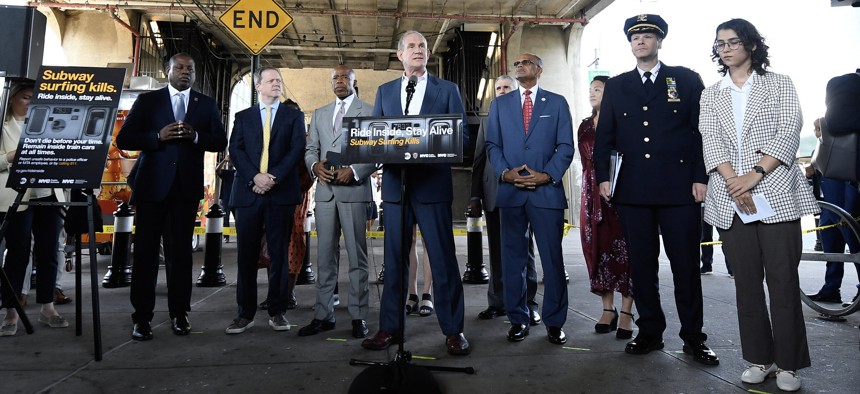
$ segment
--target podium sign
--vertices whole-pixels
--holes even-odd
[[[75,188],[98,189],[101,183],[126,70],[118,68],[106,68],[43,66],[40,70],[7,183],[8,188]]]
[[[368,117],[344,118],[341,126],[342,144],[341,154],[343,163],[379,163],[394,164],[417,163],[460,163],[463,159],[463,119],[461,114],[447,114],[443,115],[422,115],[395,117]]]

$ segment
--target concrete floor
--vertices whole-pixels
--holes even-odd
[[[94,361],[92,315],[88,267],[84,269],[83,336],[75,337],[74,304],[57,307],[72,324],[68,329],[51,329],[37,323],[34,335],[26,335],[22,327],[16,336],[0,338],[0,393],[181,393],[278,392],[345,393],[364,367],[348,365],[351,358],[388,361],[396,349],[380,352],[362,350],[359,340],[351,338],[346,302],[336,308],[337,329],[316,336],[299,338],[296,330],[313,319],[314,285],[298,286],[299,307],[286,315],[294,326],[291,332],[273,332],[267,325],[265,312],[258,313],[255,327],[240,335],[228,336],[223,331],[235,314],[236,243],[224,244],[223,261],[229,284],[225,287],[193,289],[192,335],[183,338],[171,334],[167,311],[163,269],[159,281],[153,341],[132,342],[128,288],[99,289],[104,356],[101,362]],[[466,335],[474,349],[469,357],[448,356],[435,317],[407,317],[407,350],[417,357],[414,363],[456,367],[475,367],[476,375],[434,371],[433,375],[448,393],[676,393],[780,392],[772,378],[760,385],[741,384],[740,375],[746,364],[741,358],[732,278],[728,278],[718,246],[713,275],[703,276],[705,331],[710,337],[708,343],[722,359],[718,367],[698,365],[681,352],[682,341],[675,335],[679,329],[672,293],[672,282],[665,256],[661,261],[661,287],[668,324],[665,349],[642,357],[624,354],[624,342],[611,335],[596,335],[592,327],[602,310],[599,298],[590,293],[577,229],[564,238],[565,263],[570,274],[570,305],[565,330],[570,339],[564,347],[550,344],[539,325],[525,341],[511,344],[505,338],[509,323],[502,318],[491,321],[478,320],[475,315],[486,306],[486,285],[466,285]],[[860,384],[860,313],[849,316],[844,323],[819,320],[815,312],[804,306],[813,367],[801,370],[802,392],[853,393]],[[801,284],[807,292],[816,292],[823,276],[822,263],[801,263]],[[382,268],[382,239],[369,239],[371,278]],[[381,285],[372,281],[371,290],[370,332],[376,332]],[[846,300],[854,295],[854,271],[848,268],[842,296]],[[467,237],[455,236],[461,267],[465,265]],[[98,274],[100,279],[110,262],[109,256],[98,256]],[[39,306],[31,304],[25,308],[33,322],[38,319]],[[66,289],[74,289],[74,275],[68,274],[61,280]],[[195,278],[204,256],[202,251],[195,254]],[[261,302],[266,288],[264,275],[259,276]],[[346,289],[346,276],[342,269],[340,281]],[[315,258],[315,239],[312,243],[312,262]]]

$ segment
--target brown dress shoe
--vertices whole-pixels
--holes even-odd
[[[62,305],[67,304],[72,302],[72,299],[66,296],[61,289],[55,289],[55,298],[54,303],[58,305]]]
[[[446,339],[446,343],[447,349],[449,354],[454,355],[468,355],[471,350],[469,343],[461,332],[460,334],[456,334],[448,335]]]
[[[363,340],[361,344],[363,348],[371,350],[383,350],[388,348],[392,344],[399,343],[399,339],[393,334],[380,329],[374,336],[374,337]]]

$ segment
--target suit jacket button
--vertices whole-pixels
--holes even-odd
[[[627,113],[623,113],[623,116],[626,117],[627,115]]]
[[[651,155],[646,153],[645,156],[646,159],[648,159],[652,156]]]
[[[682,159],[680,159],[680,163],[684,163],[684,160]]]
[[[644,126],[648,126],[649,125],[648,121],[644,121],[643,124]]]
[[[643,111],[648,111],[648,106],[644,106],[642,107]]]
[[[646,137],[643,139],[645,143],[650,142],[650,138],[648,137]]]

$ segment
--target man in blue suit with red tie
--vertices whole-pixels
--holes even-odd
[[[229,150],[236,171],[231,200],[237,211],[237,293],[238,315],[224,331],[228,334],[239,334],[253,326],[257,305],[257,264],[260,253],[261,239],[265,233],[270,261],[267,293],[269,325],[274,331],[287,331],[291,328],[285,316],[290,295],[288,261],[288,252],[295,208],[302,200],[297,164],[303,155],[306,135],[303,113],[280,103],[283,80],[277,68],[263,67],[254,73],[253,77],[259,100],[258,104],[236,114]]]
[[[400,315],[405,313],[404,305],[400,303],[401,291],[406,291],[406,286],[402,286],[404,264],[401,260],[402,236],[410,237],[414,222],[419,223],[431,266],[434,293],[436,298],[435,309],[440,326],[445,335],[448,353],[454,355],[467,355],[471,347],[463,334],[464,318],[464,304],[463,289],[454,246],[451,204],[453,197],[451,168],[449,164],[411,164],[406,167],[408,196],[410,209],[403,221],[405,227],[401,228],[401,165],[384,165],[382,195],[386,230],[384,253],[386,275],[381,303],[379,330],[374,337],[362,341],[362,347],[373,350],[382,350],[394,343],[400,343]],[[372,116],[396,116],[424,114],[465,114],[457,85],[429,74],[426,68],[429,53],[426,40],[418,31],[407,31],[399,40],[397,54],[404,67],[404,76],[379,87]],[[407,86],[415,87],[412,99],[407,108]],[[415,76],[418,81],[414,85],[408,80]],[[467,145],[465,133],[463,147]]]
[[[520,86],[517,91],[498,97],[493,101],[487,121],[486,143],[488,156],[500,182],[495,202],[500,211],[502,240],[502,264],[505,308],[511,324],[507,339],[514,342],[521,341],[529,334],[530,315],[526,302],[526,265],[528,260],[529,226],[533,229],[544,273],[545,293],[542,312],[549,342],[562,345],[567,339],[562,329],[567,317],[568,298],[562,252],[563,217],[567,204],[561,179],[571,164],[574,152],[572,122],[568,104],[563,97],[538,87],[538,80],[542,72],[542,59],[535,54],[524,53],[513,63]]]
[[[164,244],[168,273],[168,306],[174,335],[187,335],[191,332],[187,314],[190,310],[192,278],[192,253],[191,242],[199,202],[203,195],[203,160],[205,151],[220,152],[226,148],[227,140],[215,100],[191,89],[195,79],[195,62],[188,54],[179,53],[171,57],[166,71],[169,82],[169,87],[140,95],[133,105],[116,139],[116,144],[120,149],[141,151],[136,164],[132,198],[136,203],[136,229],[130,298],[135,311],[132,316],[134,323],[132,338],[136,340],[149,340],[153,338],[151,323],[155,301],[155,289],[157,281],[159,244],[162,237],[176,241]]]

